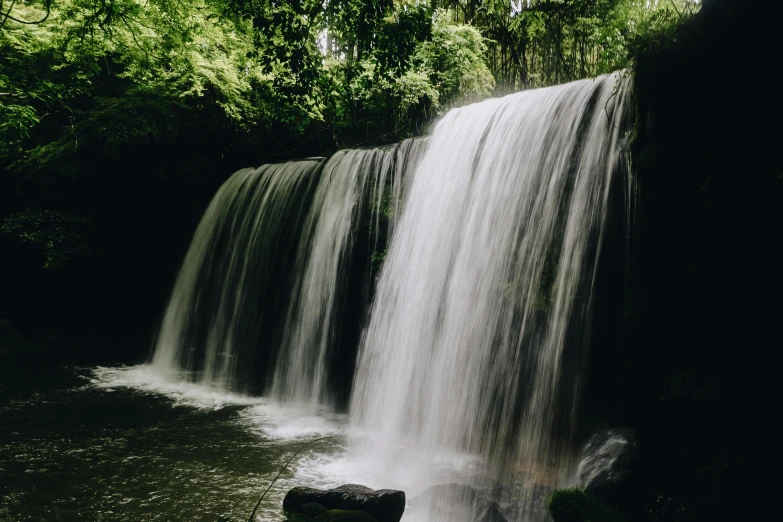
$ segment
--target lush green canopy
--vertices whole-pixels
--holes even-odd
[[[309,150],[319,154],[338,147],[394,140],[419,132],[427,122],[447,107],[522,88],[547,85],[603,73],[627,66],[640,37],[662,32],[698,5],[689,0],[328,0],[0,0],[0,164],[7,186],[25,187],[23,199],[14,199],[3,209],[4,231],[49,250],[46,263],[55,265],[86,249],[71,243],[82,235],[61,232],[68,223],[84,223],[86,218],[72,218],[75,194],[63,195],[74,179],[95,174],[109,162],[123,162],[129,155],[148,154],[197,140],[202,160],[195,169],[211,166],[233,146],[256,151],[252,162],[289,157]],[[95,213],[88,202],[76,205],[88,216]]]

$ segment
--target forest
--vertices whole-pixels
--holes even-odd
[[[111,383],[118,363],[135,372],[160,356],[166,324],[193,249],[215,202],[244,213],[256,203],[218,200],[239,169],[277,163],[297,206],[275,206],[284,225],[248,252],[262,260],[267,295],[258,296],[260,334],[240,321],[230,327],[261,344],[293,338],[277,324],[309,298],[286,295],[310,281],[294,251],[317,250],[320,223],[308,237],[307,207],[321,202],[320,184],[300,180],[349,167],[331,162],[349,148],[368,172],[417,155],[419,139],[443,138],[457,110],[540,92],[529,113],[546,110],[554,86],[601,77],[616,82],[611,89],[594,79],[584,113],[603,110],[627,159],[628,179],[605,190],[607,213],[601,255],[590,268],[596,295],[578,285],[566,298],[553,247],[543,247],[531,304],[523,304],[524,283],[508,275],[498,293],[511,310],[502,327],[549,321],[562,306],[585,305],[591,350],[565,358],[563,374],[580,390],[569,443],[575,447],[599,432],[629,434],[635,450],[623,462],[622,479],[587,494],[580,489],[560,489],[530,498],[548,510],[545,517],[516,514],[497,496],[506,518],[455,515],[450,521],[683,522],[747,518],[757,502],[751,450],[762,421],[750,409],[768,395],[756,361],[742,352],[766,352],[779,345],[780,237],[783,178],[779,149],[783,111],[775,83],[778,7],[735,0],[0,0],[0,425],[0,521],[109,520],[118,512],[128,520],[245,520],[253,504],[304,439],[269,436],[277,410],[260,414],[265,427],[239,432],[231,414],[246,421],[260,404],[230,395],[189,414],[191,390]],[[392,227],[400,227],[385,170],[371,190],[379,208],[358,205],[346,236],[358,246],[333,264],[350,275],[327,288],[345,302],[317,323],[344,329],[317,364],[336,365],[329,385],[339,388],[336,413],[358,423],[356,385],[373,332],[386,332],[373,320],[384,308],[372,295],[397,295],[382,285],[403,259],[392,256]],[[115,476],[112,443],[132,451],[136,436],[146,476],[165,476],[158,452],[173,455],[166,466],[192,482],[163,495],[160,508],[145,504],[146,485],[124,467]],[[73,494],[57,482],[68,466],[57,461],[35,476],[15,454],[35,461],[76,451],[67,437],[90,442],[96,457],[82,471],[96,479]],[[494,387],[485,412],[486,440],[469,433],[454,443],[489,453],[494,467],[511,453],[485,449],[520,434],[503,432]],[[220,273],[245,275],[248,268],[207,256],[195,280],[206,289]],[[115,411],[102,392],[135,387],[172,397],[176,408],[133,394]],[[205,290],[184,306],[197,338],[210,329],[198,323],[214,295]],[[68,397],[87,379],[96,394],[53,409],[36,392]],[[569,107],[551,111],[541,155],[561,139],[556,126]],[[552,432],[561,437],[565,400],[559,396],[551,405]],[[39,436],[46,419],[59,419],[71,435]],[[271,369],[251,393],[280,389]],[[277,347],[249,363],[254,371],[280,357]],[[590,148],[586,139],[561,154],[573,162]],[[215,505],[185,504],[192,485]],[[492,150],[509,155],[527,127]],[[625,102],[628,121],[615,120],[608,107]],[[443,226],[423,244],[438,246],[450,230]],[[219,254],[230,240],[217,235],[206,245]],[[195,449],[206,439],[223,441],[229,449]],[[360,385],[383,391],[383,371]],[[224,216],[217,220],[239,236],[242,227]],[[343,442],[328,441],[327,457],[344,450]],[[450,271],[458,254],[437,251]],[[530,475],[554,474],[550,460]],[[469,179],[477,178],[482,157],[476,154]],[[360,235],[374,227],[390,229],[369,239]],[[44,412],[32,422],[23,404]],[[317,430],[303,433],[329,439],[338,435]],[[555,152],[543,171],[559,169]],[[553,224],[555,244],[567,226]],[[294,471],[280,481],[298,487]],[[188,343],[191,354],[213,349]],[[570,343],[577,326],[563,328]],[[571,372],[578,358],[585,374]],[[448,317],[445,297],[438,320]],[[433,319],[437,335],[448,329]],[[264,432],[261,445],[249,435]],[[476,140],[484,147],[490,130]]]
[[[523,89],[547,86],[603,74],[629,66],[636,51],[651,40],[663,38],[700,8],[690,0],[510,1],[280,1],[58,1],[34,2],[5,0],[0,9],[0,120],[0,167],[3,171],[3,232],[44,252],[40,264],[51,268],[78,262],[97,247],[88,237],[110,209],[101,209],[95,193],[113,186],[116,168],[128,172],[121,184],[179,180],[183,186],[222,176],[241,166],[317,154],[344,147],[388,143],[422,132],[427,123],[454,106]]]

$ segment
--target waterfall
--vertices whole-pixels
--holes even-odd
[[[225,390],[245,392],[253,380],[256,363],[266,355],[259,345],[271,343],[271,334],[268,330],[273,320],[264,321],[264,316],[271,314],[285,297],[285,287],[279,283],[286,277],[286,257],[306,211],[309,192],[317,179],[321,161],[305,160],[241,170],[232,175],[220,188],[207,209],[196,231],[179,273],[156,343],[152,363],[157,371],[174,379],[183,378]]]
[[[381,148],[339,151],[327,161],[305,160],[241,170],[228,179],[214,197],[200,223],[182,265],[155,346],[152,363],[158,372],[172,379],[187,379],[225,391],[269,393],[284,402],[305,402],[335,405],[346,402],[353,375],[353,361],[361,328],[370,300],[378,263],[396,221],[404,191],[403,176],[416,161],[425,140],[413,139]]]
[[[224,390],[268,395],[279,401],[342,408],[350,404],[351,433],[358,434],[351,455],[369,455],[381,486],[393,484],[416,493],[439,480],[416,473],[412,483],[395,483],[392,478],[406,456],[434,468],[442,455],[461,455],[470,461],[468,485],[426,492],[410,507],[419,520],[464,522],[499,510],[507,520],[524,521],[542,518],[542,493],[573,482],[578,462],[577,420],[600,255],[610,219],[610,194],[627,167],[628,97],[627,74],[617,74],[493,99],[449,111],[433,126],[429,137],[378,148],[339,151],[327,160],[305,160],[238,171],[221,187],[202,219],[180,271],[155,348],[152,366],[171,379],[187,379]],[[492,492],[479,503],[479,491]],[[627,197],[636,189],[626,183]]]
[[[604,77],[510,95],[452,110],[435,125],[427,147],[416,168],[379,281],[358,361],[351,405],[352,424],[363,433],[375,433],[369,452],[387,459],[383,465],[391,476],[400,447],[431,458],[445,450],[460,450],[481,458],[481,474],[499,484],[516,484],[516,489],[502,497],[508,520],[526,520],[542,516],[536,505],[541,489],[564,485],[575,470],[572,436],[589,333],[592,293],[607,219],[610,185],[626,161],[621,143],[626,131],[625,112],[628,92],[623,72]],[[465,513],[448,515],[437,502],[420,502],[423,520],[464,520]]]
[[[348,317],[359,327],[364,318],[345,313],[350,299],[361,299],[361,293],[373,285],[366,280],[358,287],[347,280],[358,272],[368,274],[372,271],[358,265],[352,254],[358,242],[364,238],[370,251],[359,257],[359,264],[370,260],[391,233],[402,197],[403,174],[416,159],[422,140],[407,140],[403,144],[381,148],[337,151],[326,164],[300,241],[296,272],[301,275],[294,292],[297,297],[291,304],[286,322],[284,347],[275,371],[273,392],[280,399],[326,404],[334,403],[330,393],[329,372],[335,365],[352,366],[352,354],[359,339],[347,339],[348,350],[339,350],[345,334],[341,319]],[[381,221],[385,216],[386,226],[381,231]]]

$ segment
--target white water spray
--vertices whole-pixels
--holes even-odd
[[[535,500],[541,489],[562,485],[573,473],[572,436],[588,333],[594,279],[608,211],[610,182],[624,161],[620,144],[627,91],[621,73],[606,77],[521,93],[453,110],[437,123],[416,172],[377,288],[370,323],[361,349],[352,401],[352,417],[355,428],[374,433],[370,453],[385,456],[384,469],[392,476],[399,447],[431,456],[460,450],[481,457],[484,466],[479,474],[500,484],[514,485],[514,492],[504,494],[505,514],[511,521],[540,517]],[[436,502],[423,502],[416,507],[429,520],[464,521],[465,512],[444,513]]]

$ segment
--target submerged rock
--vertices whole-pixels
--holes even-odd
[[[442,508],[449,510],[455,506],[464,505],[471,505],[475,503],[477,497],[477,493],[475,489],[469,485],[453,483],[435,485],[427,489],[411,500],[411,506],[416,507],[430,506],[434,509]]]
[[[283,502],[283,510],[290,515],[302,514],[315,521],[368,522],[397,522],[401,519],[405,506],[405,493],[397,490],[373,490],[365,486],[349,484],[328,490],[322,490],[305,487],[295,487],[287,493]]]
[[[455,520],[463,520],[467,522],[507,522],[498,503],[469,485],[453,483],[432,486],[411,500],[410,505],[412,510],[421,514],[443,517]]]
[[[503,514],[497,502],[493,501],[485,501],[479,506],[479,510],[474,522],[507,522],[506,518]]]

